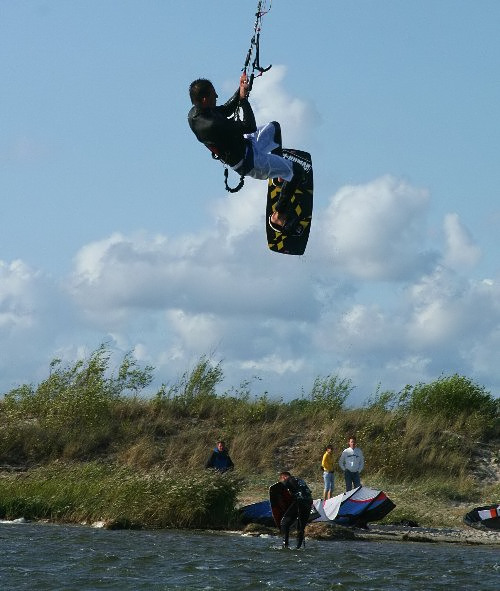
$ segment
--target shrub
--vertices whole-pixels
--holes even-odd
[[[197,473],[163,472],[148,475],[131,469],[110,464],[93,462],[85,464],[65,464],[57,463],[33,470],[29,474],[0,478],[0,517],[14,518],[47,519],[62,521],[105,521],[129,526],[154,528],[165,527],[217,528],[229,526],[235,518],[235,503],[243,481],[233,474],[222,474],[212,471],[201,471]]]
[[[477,433],[498,429],[499,414],[497,401],[484,388],[466,377],[455,374],[448,377],[442,377],[428,385],[420,383],[415,386],[406,386],[399,398],[399,408],[406,412],[429,417],[441,417],[448,425],[467,422],[469,429],[473,424]]]
[[[224,377],[220,362],[214,366],[209,358],[202,356],[191,372],[185,372],[177,383],[171,386],[163,385],[156,395],[156,404],[159,406],[168,406],[182,416],[188,416],[199,415],[210,408],[217,397],[216,386],[221,383]]]
[[[14,433],[12,438],[0,438],[0,454],[8,457],[13,446],[20,447],[26,459],[35,460],[44,455],[53,456],[64,454],[68,457],[79,457],[97,449],[102,450],[113,434],[111,423],[111,407],[128,391],[135,395],[152,381],[152,367],[140,369],[130,355],[126,353],[115,377],[109,370],[111,353],[102,345],[87,358],[68,366],[62,366],[60,358],[51,361],[49,377],[40,383],[36,388],[31,385],[23,385],[6,393],[3,403],[3,411]]]

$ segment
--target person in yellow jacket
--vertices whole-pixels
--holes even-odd
[[[322,464],[324,484],[324,492],[323,499],[326,500],[331,498],[333,494],[334,486],[334,469],[333,450],[332,445],[327,445],[324,453],[322,459]]]

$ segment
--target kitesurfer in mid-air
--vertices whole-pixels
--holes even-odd
[[[280,530],[283,536],[283,547],[288,549],[289,543],[289,532],[292,525],[297,519],[297,549],[301,547],[305,536],[305,530],[310,514],[313,501],[311,491],[304,480],[291,475],[290,472],[285,471],[280,473],[279,480],[287,489],[291,495],[293,500],[281,519]]]
[[[289,205],[295,191],[304,176],[304,169],[298,164],[284,158],[282,154],[281,128],[278,122],[274,121],[260,127],[256,126],[254,114],[248,99],[249,88],[247,74],[243,73],[240,78],[239,88],[225,104],[216,106],[218,96],[213,85],[209,80],[201,78],[193,81],[189,89],[190,98],[193,105],[188,115],[188,122],[197,139],[210,149],[215,156],[241,175],[263,180],[270,179],[282,179],[283,183],[276,209],[271,216],[270,222],[286,232],[291,233],[298,222]],[[241,109],[241,118],[234,115]]]

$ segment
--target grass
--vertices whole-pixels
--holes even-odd
[[[212,471],[202,471],[195,474],[169,472],[142,473],[123,467],[94,462],[84,464],[66,464],[56,463],[32,470],[25,474],[0,477],[0,516],[9,519],[24,517],[28,519],[46,519],[52,521],[87,523],[105,520],[111,527],[180,528],[229,528],[236,519],[234,508],[242,480],[231,474],[221,475]]]
[[[26,384],[5,394],[0,403],[0,465],[22,467],[25,472],[16,476],[4,473],[0,479],[0,516],[27,517],[79,522],[97,520],[149,527],[226,527],[234,522],[234,504],[266,499],[268,487],[285,468],[308,479],[317,498],[323,494],[320,461],[326,444],[331,443],[338,457],[349,435],[355,434],[366,456],[363,483],[383,489],[397,504],[389,519],[411,519],[423,524],[449,525],[462,518],[465,506],[499,501],[498,483],[486,484],[477,472],[478,450],[489,449],[490,461],[500,464],[499,400],[463,376],[443,377],[431,384],[406,386],[401,393],[378,391],[360,408],[346,408],[346,400],[352,388],[351,383],[336,376],[315,379],[310,393],[288,401],[249,394],[248,383],[220,394],[216,389],[223,379],[222,367],[203,357],[191,372],[186,372],[175,385],[163,385],[154,396],[140,397],[141,390],[152,381],[152,367],[141,369],[129,354],[114,372],[110,369],[110,353],[102,346],[87,358],[65,368],[58,359],[52,362],[48,378],[36,386]],[[220,478],[202,469],[208,456],[218,438],[227,440],[237,474],[246,476],[244,481],[233,474]],[[336,474],[336,491],[341,492],[340,473]]]

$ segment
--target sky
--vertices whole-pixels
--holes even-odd
[[[314,213],[307,251],[302,258],[278,254],[267,249],[265,226],[266,182],[248,179],[240,192],[231,196],[224,189],[223,168],[195,138],[187,124],[189,82],[201,76],[212,80],[222,102],[236,90],[254,27],[256,0],[0,0],[0,392],[45,379],[54,357],[70,364],[106,343],[117,365],[124,354],[131,351],[141,365],[155,366],[153,391],[162,383],[173,384],[204,355],[221,365],[225,377],[221,391],[249,387],[254,394],[289,399],[309,393],[315,379],[336,375],[352,382],[351,405],[359,405],[377,393],[456,374],[467,376],[497,397],[500,393],[500,116],[500,35],[500,3],[496,0],[301,0],[274,0],[261,30],[261,63],[273,68],[255,81],[250,98],[258,124],[280,120],[284,146],[311,152],[314,166]]]

